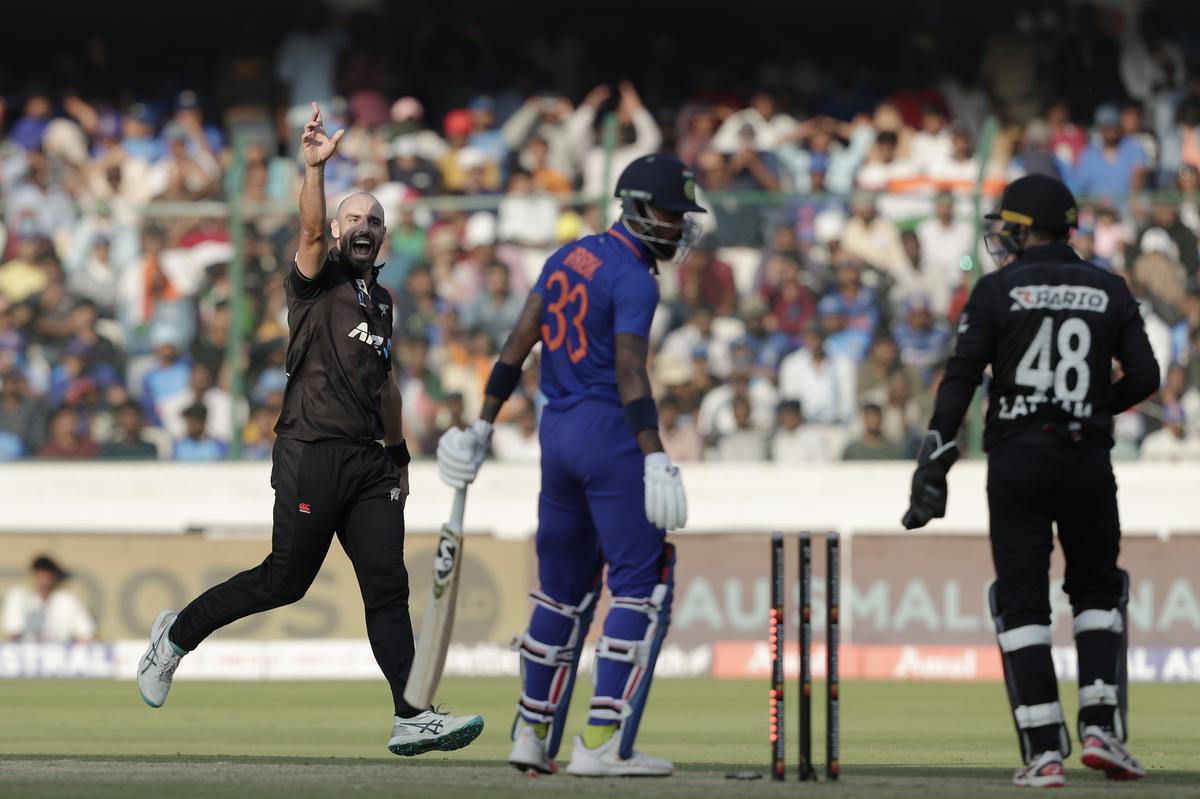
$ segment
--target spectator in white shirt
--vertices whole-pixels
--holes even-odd
[[[492,449],[497,460],[512,463],[537,463],[540,458],[540,447],[537,418],[530,401],[515,396],[511,403],[516,405],[512,421],[496,425],[492,440]]]
[[[165,127],[163,135],[168,145],[167,154],[152,166],[147,177],[152,195],[155,199],[172,200],[193,200],[208,197],[217,189],[221,171],[219,164],[206,148],[199,146],[189,149],[192,135],[178,123],[172,122]]]
[[[838,427],[805,424],[799,400],[785,400],[778,405],[778,427],[770,442],[770,457],[775,463],[791,464],[832,462],[839,459],[844,445],[844,432]]]
[[[973,225],[965,220],[954,218],[954,196],[948,192],[938,193],[935,203],[935,216],[925,220],[918,225],[916,233],[921,246],[921,259],[920,268],[924,286],[934,312],[939,316],[947,316],[952,295],[961,286],[967,275],[961,267],[962,257],[970,254],[974,241]]]
[[[528,99],[502,126],[501,133],[510,151],[520,151],[532,135],[544,139],[548,147],[547,162],[549,167],[569,177],[577,174],[579,164],[592,144],[591,126],[599,109],[613,95],[610,87],[602,84],[591,90],[576,109],[566,97],[549,95],[536,95]]]
[[[1095,257],[1116,268],[1123,268],[1126,263],[1125,255],[1128,248],[1133,242],[1135,234],[1130,225],[1120,219],[1118,212],[1110,205],[1100,205],[1095,212],[1095,222],[1093,234]]]
[[[559,203],[550,195],[536,190],[532,176],[525,171],[515,171],[509,179],[508,191],[498,208],[497,238],[501,241],[536,247],[547,246],[554,242],[559,214]]]
[[[233,433],[234,399],[230,392],[217,385],[209,368],[204,363],[195,362],[190,366],[189,383],[187,390],[166,397],[157,405],[162,421],[162,425],[176,441],[186,437],[187,424],[183,414],[184,410],[197,403],[203,404],[207,410],[206,432],[211,437],[223,442],[230,442]]]
[[[698,461],[703,459],[704,448],[703,440],[690,416],[681,417],[679,400],[669,394],[658,402],[660,425],[660,434],[665,451],[673,463]]]
[[[948,160],[952,156],[953,146],[944,111],[936,105],[929,105],[922,110],[921,121],[921,129],[914,134],[911,140],[911,159],[922,174],[928,174],[931,165]]]
[[[1167,462],[1200,462],[1200,439],[1187,436],[1184,413],[1180,407],[1176,406],[1166,408],[1163,428],[1146,436],[1141,445],[1141,457],[1142,461]]]
[[[847,253],[892,276],[905,294],[911,291],[912,274],[897,225],[878,211],[875,197],[866,192],[856,192],[851,201],[852,218],[846,223],[841,235],[841,247]]]
[[[721,436],[718,441],[716,450],[719,461],[758,462],[766,459],[767,451],[767,443],[765,433],[754,425],[751,420],[751,403],[746,396],[735,396],[730,404],[734,428]]]
[[[659,356],[675,359],[680,362],[691,360],[698,347],[705,347],[709,371],[715,376],[722,378],[728,377],[733,369],[731,350],[734,341],[745,335],[745,323],[734,317],[716,317],[707,307],[700,306],[691,309],[687,322],[664,336]]]
[[[930,162],[927,166],[927,176],[940,184],[949,185],[962,190],[974,185],[978,177],[979,166],[974,156],[974,147],[970,135],[964,128],[958,127],[951,132],[951,151],[946,158]]]
[[[701,435],[710,440],[734,431],[737,425],[732,405],[737,398],[744,398],[750,403],[752,420],[755,427],[761,430],[768,430],[773,423],[778,394],[769,380],[753,377],[753,365],[741,360],[733,366],[728,382],[712,389],[704,398],[698,410],[697,426]]]
[[[637,158],[657,152],[662,142],[661,131],[652,114],[645,108],[632,84],[623,80],[618,86],[619,100],[617,113],[624,139],[612,154],[611,166],[608,170],[609,185],[604,185],[605,172],[608,156],[605,148],[601,143],[591,147],[584,158],[583,171],[583,192],[590,197],[611,197],[615,189],[617,178],[624,169]]]
[[[686,322],[667,333],[663,338],[658,357],[683,362],[688,361],[697,347],[707,347],[713,339],[712,324],[713,320],[711,311],[702,306],[691,308]]]
[[[33,587],[15,586],[5,594],[2,617],[4,637],[14,641],[69,643],[89,641],[95,637],[96,628],[93,619],[79,599],[71,592],[60,587],[69,576],[50,556],[40,555],[34,559],[31,568]]]
[[[899,158],[898,153],[898,135],[891,131],[883,131],[876,136],[874,153],[859,168],[856,178],[857,187],[869,192],[886,192],[899,188],[895,183],[913,178],[918,174],[917,164],[910,158]]]
[[[850,421],[854,413],[855,399],[855,367],[850,359],[840,356],[828,357],[825,348],[825,335],[818,325],[806,331],[804,348],[789,355],[781,363],[779,374],[780,395],[785,398],[799,400],[804,418],[818,424],[844,424]]]
[[[774,97],[766,91],[759,91],[751,98],[749,107],[735,112],[726,117],[712,138],[712,147],[722,153],[733,153],[741,148],[740,137],[745,126],[751,127],[754,133],[755,147],[759,150],[774,150],[791,136],[797,126],[796,120],[788,114],[779,111]]]

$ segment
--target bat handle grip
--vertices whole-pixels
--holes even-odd
[[[449,526],[459,533],[461,533],[465,511],[465,504],[467,488],[456,489],[453,500]]]

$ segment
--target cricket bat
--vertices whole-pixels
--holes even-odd
[[[452,634],[458,589],[463,539],[463,526],[466,492],[466,487],[456,490],[449,521],[442,527],[435,554],[431,598],[424,615],[413,663],[404,693],[404,701],[415,708],[424,709],[430,706],[440,680]]]

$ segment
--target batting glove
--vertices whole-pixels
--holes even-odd
[[[439,474],[442,480],[455,489],[464,488],[474,481],[486,455],[493,429],[492,423],[480,419],[467,429],[451,428],[442,435],[438,442],[437,455]]]
[[[938,431],[927,431],[917,456],[917,467],[913,475],[909,508],[902,520],[903,526],[909,530],[924,527],[932,518],[944,518],[948,495],[946,476],[949,470],[960,454],[955,440],[944,444]]]
[[[672,465],[667,455],[663,452],[657,452],[644,456],[645,507],[647,519],[656,526],[666,531],[677,529],[685,526],[687,515],[687,505],[683,484],[678,467]]]

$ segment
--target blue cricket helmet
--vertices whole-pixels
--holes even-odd
[[[621,200],[636,200],[662,210],[677,213],[705,213],[706,209],[696,203],[696,186],[694,174],[689,167],[676,157],[664,154],[653,154],[637,158],[620,174],[614,195]]]
[[[670,155],[654,154],[635,159],[620,175],[614,195],[622,201],[623,211],[622,217],[631,233],[645,244],[656,260],[683,262],[702,233],[700,224],[685,216],[690,213],[706,213],[706,209],[696,203],[696,185],[693,173],[682,161]],[[682,221],[677,222],[665,220],[656,211],[681,215]]]

